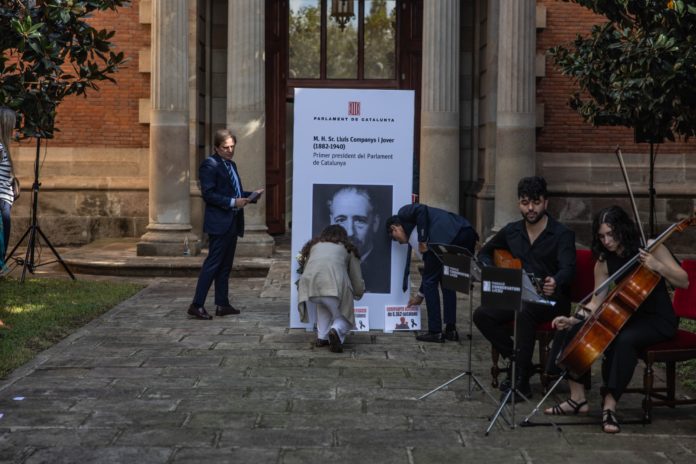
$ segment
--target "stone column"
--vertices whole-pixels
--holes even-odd
[[[200,252],[199,238],[192,233],[190,218],[189,166],[188,83],[188,0],[152,0],[151,89],[149,187],[149,224],[137,247],[137,254],[141,256],[179,256],[184,254],[186,241],[192,255]]]
[[[229,0],[228,5],[227,103],[227,126],[237,137],[237,145],[234,156],[245,190],[255,190],[265,186],[266,153],[265,96],[264,0]],[[236,255],[241,256],[271,256],[274,245],[273,238],[267,234],[265,196],[257,204],[245,206],[245,235],[238,243]]]
[[[421,113],[420,182],[420,202],[455,212],[459,211],[459,186],[460,174],[459,151],[459,133],[460,111],[459,107],[460,17],[460,0],[423,1],[423,44]]]
[[[517,182],[521,177],[535,175],[535,57],[536,41],[535,12],[536,4],[535,0],[499,0],[497,108],[497,124],[495,170],[495,208],[494,227],[497,231],[508,222],[519,219],[519,211],[517,205]]]

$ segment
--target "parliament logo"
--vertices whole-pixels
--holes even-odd
[[[355,116],[360,115],[361,109],[361,103],[356,101],[352,101],[350,102],[349,103],[348,114],[352,116]]]

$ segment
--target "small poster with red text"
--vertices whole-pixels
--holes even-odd
[[[369,312],[368,307],[355,307],[354,310],[355,326],[352,330],[362,332],[367,332],[370,330],[369,321]]]
[[[420,330],[421,326],[421,313],[420,306],[416,305],[412,306],[385,306],[385,324],[384,328],[385,332],[400,331],[405,331]]]

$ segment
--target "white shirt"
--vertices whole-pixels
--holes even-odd
[[[409,244],[416,255],[419,259],[422,259],[422,255],[419,249],[418,235],[417,230],[415,227],[409,237],[408,245]]]

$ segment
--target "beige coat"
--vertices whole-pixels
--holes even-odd
[[[360,261],[354,254],[348,253],[344,245],[328,242],[319,242],[313,246],[303,272],[298,282],[298,308],[302,322],[309,322],[307,304],[311,297],[325,296],[336,297],[340,300],[339,307],[341,313],[350,323],[354,324],[354,299],[359,299],[364,295],[365,287],[360,266]]]

